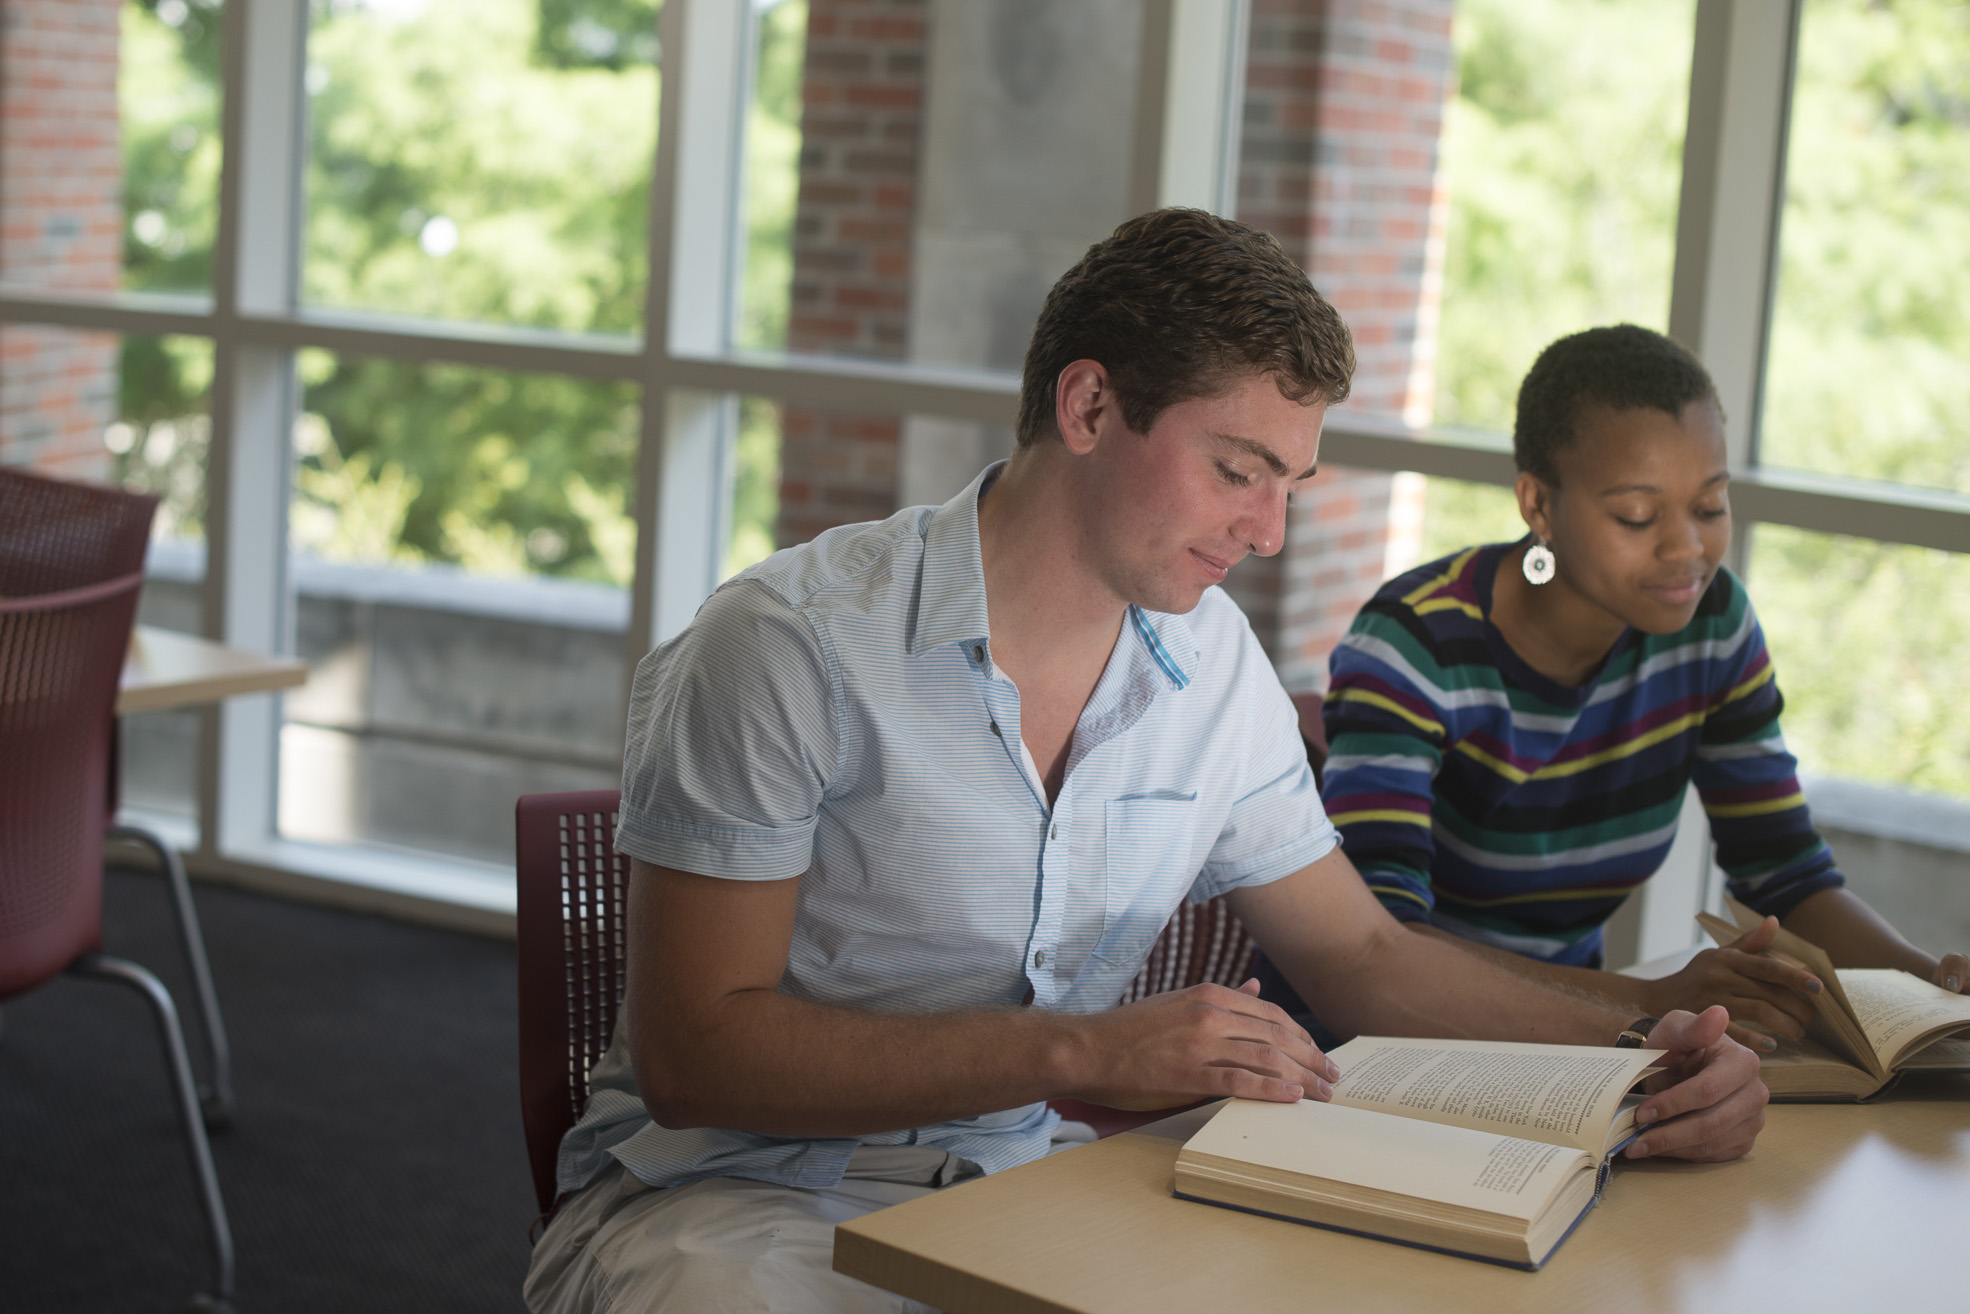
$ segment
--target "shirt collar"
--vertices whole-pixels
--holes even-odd
[[[925,533],[925,547],[915,626],[909,650],[914,657],[949,644],[988,642],[989,626],[978,525],[978,504],[983,492],[999,475],[1007,462],[1001,460],[983,469],[966,487],[932,514]],[[1197,664],[1198,644],[1185,618],[1173,614],[1149,612],[1131,604],[1125,631],[1132,631],[1174,690],[1187,687]]]
[[[982,491],[1006,465],[1002,460],[985,468],[962,490],[933,513],[927,526],[916,619],[909,650],[914,657],[952,643],[983,642],[990,637],[978,526],[978,504]]]

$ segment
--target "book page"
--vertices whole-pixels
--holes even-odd
[[[1955,1037],[1936,1040],[1905,1056],[1897,1066],[1905,1070],[1970,1071],[1970,1038]]]
[[[1864,1032],[1873,1044],[1884,1068],[1892,1067],[1905,1049],[1925,1034],[1944,1028],[1970,1026],[1970,996],[1955,994],[1898,969],[1840,969],[1839,977]]]
[[[1268,1179],[1284,1174],[1335,1182],[1528,1220],[1536,1218],[1564,1183],[1583,1169],[1583,1156],[1566,1148],[1452,1126],[1392,1117],[1360,1108],[1311,1101],[1283,1104],[1233,1099],[1185,1144],[1180,1165],[1200,1155],[1273,1170]],[[1223,1177],[1222,1166],[1198,1163],[1201,1170]]]
[[[1646,1073],[1654,1070],[1660,1052],[1547,1044],[1375,1037],[1359,1037],[1330,1053],[1342,1074],[1334,1089],[1334,1102],[1418,1119],[1500,1133],[1588,1151],[1598,1157],[1624,1095]]]

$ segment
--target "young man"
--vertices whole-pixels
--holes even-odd
[[[1345,396],[1354,361],[1344,325],[1269,237],[1197,211],[1161,211],[1126,223],[1059,280],[1042,311],[1026,361],[1016,454],[940,508],[916,508],[783,552],[718,591],[686,632],[644,660],[633,696],[619,847],[634,856],[624,1017],[587,1114],[562,1146],[561,1185],[575,1194],[538,1246],[527,1294],[535,1309],[909,1309],[909,1304],[830,1272],[832,1224],[860,1212],[1047,1153],[1056,1095],[1149,1109],[1207,1097],[1326,1098],[1335,1070],[1300,1028],[1250,992],[1204,987],[1113,1006],[1180,900],[1224,894],[1289,976],[1342,1029],[1611,1044],[1633,1017],[1403,931],[1366,892],[1321,812],[1288,700],[1238,610],[1214,587],[1244,555],[1279,550],[1290,489],[1314,472],[1324,407]],[[1761,1124],[1765,1091],[1719,1010],[1666,1016],[1651,1039],[1672,1052],[1676,1082],[1651,1097],[1641,1152],[1724,1159],[1745,1152]]]

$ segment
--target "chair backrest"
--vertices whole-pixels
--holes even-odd
[[[63,592],[142,571],[157,497],[119,489],[60,481],[18,470],[0,468],[0,597],[16,597]]]
[[[0,599],[0,999],[32,987],[61,972],[77,955],[100,948],[101,855],[114,704],[143,575],[132,574],[57,593]]]
[[[612,848],[619,790],[522,796],[516,807],[517,934],[520,1077],[524,1133],[541,1213],[549,1211],[555,1199],[555,1165],[559,1142],[587,1104],[589,1073],[609,1045],[623,989],[628,861]]]

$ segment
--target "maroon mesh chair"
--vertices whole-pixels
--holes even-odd
[[[115,489],[54,480],[17,470],[0,469],[0,598],[47,595],[143,571],[156,498]],[[149,849],[163,874],[200,1017],[208,1079],[197,1084],[203,1116],[209,1130],[229,1127],[236,1111],[229,1046],[187,877],[179,853],[151,830],[114,822],[118,792],[117,737],[113,721],[108,734],[110,756],[101,797],[106,837]]]
[[[559,1142],[586,1105],[589,1072],[609,1044],[621,995],[625,952],[624,910],[628,862],[612,848],[619,790],[523,796],[516,807],[519,1063],[525,1137],[542,1218],[556,1205],[555,1166]],[[1198,905],[1184,904],[1172,915],[1142,968],[1118,1002],[1127,1003],[1155,993],[1211,982],[1235,987],[1249,977],[1257,944],[1221,898]],[[1051,1102],[1066,1117],[1088,1122],[1104,1137],[1166,1116],[1177,1110],[1123,1111],[1068,1098]],[[1295,697],[1310,762],[1317,773],[1326,756],[1318,693]]]
[[[24,992],[65,971],[125,983],[145,994],[162,1036],[210,1235],[213,1270],[212,1290],[192,1298],[194,1310],[229,1310],[233,1287],[232,1241],[178,1015],[167,989],[145,967],[101,953],[102,850],[116,692],[143,577],[140,569],[90,580],[89,552],[141,556],[155,499],[7,474],[0,481],[0,743],[0,1000]]]
[[[524,1134],[542,1219],[550,1215],[556,1203],[555,1168],[559,1141],[586,1105],[589,1073],[609,1045],[622,992],[626,952],[624,914],[629,862],[612,848],[619,790],[523,796],[516,806],[517,933],[520,1078]]]

